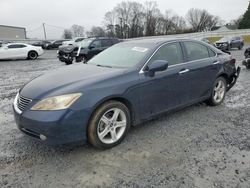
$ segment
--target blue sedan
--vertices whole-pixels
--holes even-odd
[[[240,72],[240,68],[236,69],[235,60],[229,55],[208,44],[196,40],[180,39],[161,39],[141,39],[120,43],[109,48],[93,58],[86,64],[70,66],[48,73],[33,80],[20,89],[13,104],[15,120],[20,130],[25,134],[35,139],[48,144],[62,144],[74,142],[87,142],[98,148],[107,149],[115,146],[123,140],[131,125],[135,125],[156,117],[160,114],[196,103],[204,101],[208,104],[215,106],[222,103],[228,90],[234,85]]]

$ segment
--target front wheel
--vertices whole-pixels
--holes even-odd
[[[207,102],[209,105],[214,106],[220,105],[224,100],[226,92],[227,83],[225,79],[226,78],[220,77],[218,77],[215,81],[213,87],[212,93],[210,97]]]
[[[130,127],[130,114],[128,109],[123,103],[116,101],[108,101],[99,107],[94,113],[90,121],[88,128],[88,140],[90,144],[98,148],[102,149],[106,149],[111,148],[115,146],[121,142],[124,138]]]
[[[37,52],[33,51],[30,51],[28,54],[28,59],[33,60],[37,59],[38,55]]]

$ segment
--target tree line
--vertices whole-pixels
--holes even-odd
[[[222,24],[223,22],[220,17],[210,14],[207,10],[203,9],[192,8],[188,10],[185,17],[180,16],[171,10],[166,10],[165,13],[162,13],[159,8],[157,2],[153,1],[148,1],[143,4],[139,2],[133,1],[124,1],[117,4],[113,9],[109,11],[105,14],[103,22],[103,26],[93,26],[90,30],[85,33],[88,37],[95,36],[105,36],[123,38],[132,38],[146,36],[167,35],[172,34],[185,33],[206,31],[210,31],[214,27]],[[78,25],[74,25],[69,29],[64,30],[63,38],[70,38],[84,35],[84,27]],[[243,20],[243,16],[233,21],[230,23],[237,25],[238,28],[241,24],[239,23]],[[246,15],[250,15],[249,13],[245,13]],[[247,21],[249,22],[249,18]],[[250,12],[250,6],[249,9]]]

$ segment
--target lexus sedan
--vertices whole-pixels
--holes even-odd
[[[38,56],[42,55],[44,52],[42,48],[40,47],[35,46],[23,43],[8,43],[10,44],[5,44],[1,47],[0,48],[0,60],[13,59],[27,59],[34,60],[38,58]]]
[[[235,59],[210,45],[196,40],[174,39],[140,39],[116,44],[97,55],[85,64],[68,66],[48,73],[33,80],[20,89],[15,98],[13,107],[15,120],[20,130],[25,134],[35,139],[48,144],[61,144],[73,142],[88,142],[97,148],[108,149],[120,143],[128,132],[131,125],[136,125],[168,111],[205,101],[210,105],[215,106],[222,103],[228,90],[235,84],[240,71],[235,65]]]

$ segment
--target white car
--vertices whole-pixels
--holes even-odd
[[[41,47],[33,46],[28,44],[20,43],[8,43],[10,44],[5,44],[1,47],[0,48],[0,60],[9,59],[29,59],[33,60],[38,59],[36,58],[44,53],[44,52],[42,48]]]
[[[76,45],[80,42],[86,38],[83,37],[77,37],[73,39],[72,40],[63,42],[62,45]]]

